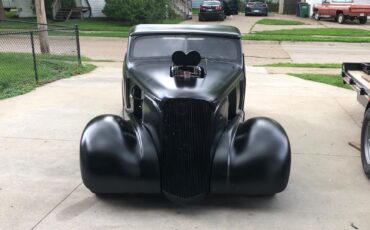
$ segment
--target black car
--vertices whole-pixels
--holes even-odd
[[[248,0],[246,1],[245,12],[245,16],[252,15],[259,15],[268,16],[268,5],[266,1],[267,0]]]
[[[289,140],[282,126],[272,119],[261,117],[245,120],[244,106],[246,89],[246,79],[240,32],[236,27],[214,25],[137,25],[130,33],[123,75],[123,117],[115,115],[101,115],[89,122],[82,135],[80,146],[80,163],[83,182],[92,192],[97,194],[128,193],[164,194],[168,199],[179,202],[184,202],[201,199],[209,194],[250,195],[271,195],[282,191],[286,188],[289,178],[291,157]]]
[[[219,20],[223,21],[224,20],[226,16],[225,15],[223,4],[222,2],[218,1],[205,1],[200,5],[199,12],[199,21],[203,21],[207,19],[212,19]]]

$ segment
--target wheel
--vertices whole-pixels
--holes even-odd
[[[362,24],[366,24],[367,22],[367,16],[363,16],[365,17],[360,17],[359,19],[359,23]]]
[[[345,21],[346,20],[345,16],[341,13],[340,14],[339,13],[337,17],[337,21],[339,24],[343,24]]]
[[[220,21],[224,21],[225,17],[224,15],[220,15],[219,18]]]
[[[264,16],[266,16],[267,18],[268,14],[267,11]]]
[[[314,19],[317,21],[321,20],[320,19],[320,13],[318,11],[314,13]]]
[[[198,20],[201,21],[203,21],[203,18],[199,16]]]
[[[366,109],[368,110],[365,113],[363,122],[362,126],[361,139],[361,158],[364,172],[370,179],[370,109]]]

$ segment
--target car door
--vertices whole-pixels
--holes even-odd
[[[329,10],[330,0],[323,0],[322,3],[321,9],[320,10],[320,14],[323,15],[329,15]]]

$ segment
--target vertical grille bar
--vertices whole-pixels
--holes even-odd
[[[162,152],[160,157],[161,163],[161,176],[162,190],[173,195],[184,199],[207,193],[209,188],[211,161],[211,147],[213,139],[213,126],[212,128],[213,112],[212,107],[210,103],[205,101],[190,99],[171,99],[166,102],[163,107],[163,119]]]

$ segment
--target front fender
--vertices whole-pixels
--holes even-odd
[[[265,195],[277,193],[283,191],[286,187],[289,179],[291,159],[290,144],[287,136],[283,128],[274,120],[267,118],[254,118],[242,123],[237,120],[230,124],[220,141],[216,151],[213,164],[211,193],[254,195]]]
[[[86,127],[82,135],[80,146],[80,162],[82,178],[85,186],[95,193],[160,193],[160,183],[159,164],[156,151],[151,140],[150,136],[144,128],[136,126],[132,123],[125,121],[120,117],[112,115],[103,115],[93,119]]]

